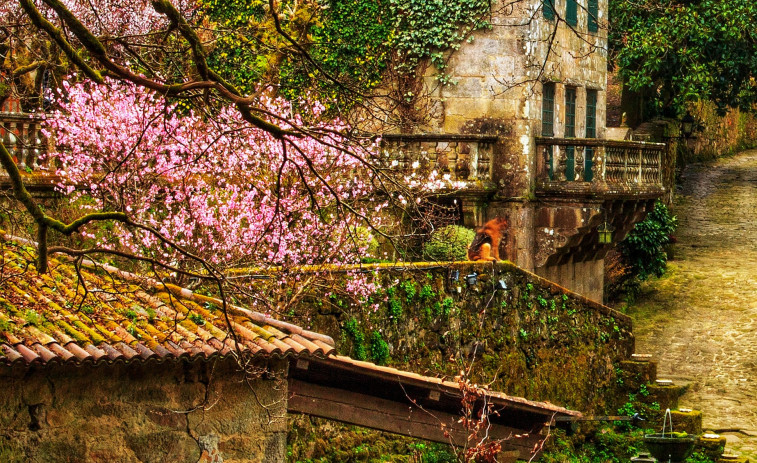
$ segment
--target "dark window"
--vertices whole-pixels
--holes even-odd
[[[596,122],[597,100],[597,90],[586,90],[586,138],[596,138]]]
[[[565,92],[566,119],[565,122],[565,138],[571,138],[575,137],[575,130],[576,122],[575,118],[576,112],[576,87],[566,87]]]
[[[566,113],[565,122],[565,138],[575,138],[576,114],[576,88],[570,87],[566,87],[565,92],[565,108]],[[575,148],[572,146],[566,146],[566,164],[565,175],[567,180],[571,181],[575,180]]]
[[[597,99],[597,90],[587,90],[586,97],[586,138],[596,138],[596,121]],[[593,148],[587,146],[585,150],[584,177],[584,181],[592,181],[593,177],[593,156],[594,152]]]
[[[555,87],[555,83],[543,83],[542,102],[542,136],[546,137],[550,137],[554,136],[554,109]],[[549,146],[546,160],[549,180],[553,179],[554,170],[552,146]]]
[[[543,17],[548,20],[554,20],[555,16],[554,0],[542,0]]]
[[[587,8],[588,18],[587,24],[589,32],[598,32],[598,0],[588,0]]]
[[[550,137],[554,136],[554,109],[555,87],[555,83],[543,83],[542,106],[542,136],[546,137]]]
[[[566,15],[565,19],[566,23],[572,26],[577,26],[577,22],[578,4],[577,0],[567,0],[566,7]]]

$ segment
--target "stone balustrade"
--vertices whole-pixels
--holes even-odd
[[[47,142],[41,131],[41,126],[45,114],[38,114],[7,112],[0,112],[0,140],[17,162],[19,167],[23,170],[36,170],[45,168],[40,161],[41,155],[47,151]]]
[[[544,186],[555,186],[559,184],[581,182],[623,187],[662,187],[662,162],[666,144],[657,143],[579,138],[558,138],[536,137],[537,163],[537,180]]]
[[[435,170],[439,176],[456,183],[462,182],[468,186],[481,185],[492,181],[493,156],[494,146],[498,139],[496,135],[456,134],[383,134],[382,139],[382,152],[386,154],[386,161],[391,168],[409,172],[414,169],[427,173]]]

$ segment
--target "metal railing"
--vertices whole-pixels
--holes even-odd
[[[492,180],[493,157],[493,146],[499,138],[495,135],[455,134],[383,134],[382,139],[382,151],[385,156],[385,160],[393,169],[408,170],[418,169],[423,172],[436,171],[440,177],[446,176],[451,182],[486,182]]]
[[[41,155],[47,151],[47,142],[41,130],[41,126],[44,119],[44,114],[39,114],[7,112],[0,112],[0,139],[18,164],[22,170],[37,170],[44,167],[40,163]]]
[[[578,182],[601,183],[617,185],[662,186],[662,162],[666,145],[661,143],[579,138],[559,138],[537,137],[535,141],[537,153],[537,179],[544,183],[561,183]]]

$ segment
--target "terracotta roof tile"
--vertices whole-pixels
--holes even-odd
[[[251,355],[327,355],[334,352],[334,341],[330,338],[243,308],[229,305],[229,313],[239,344],[235,344],[222,311],[222,302],[172,285],[164,285],[103,265],[85,265],[80,271],[84,282],[78,281],[78,274],[70,263],[62,258],[51,258],[48,274],[37,274],[33,262],[35,251],[30,242],[3,240],[0,255],[3,264],[0,268],[0,365],[16,363],[85,362],[144,361],[154,358],[206,358],[217,355],[229,355],[240,350]]]

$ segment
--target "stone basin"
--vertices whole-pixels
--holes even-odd
[[[696,439],[696,435],[688,435],[680,437],[671,436],[669,432],[665,434],[659,433],[645,435],[643,440],[650,453],[660,462],[669,462],[674,463],[679,462],[683,462],[692,452]]]

